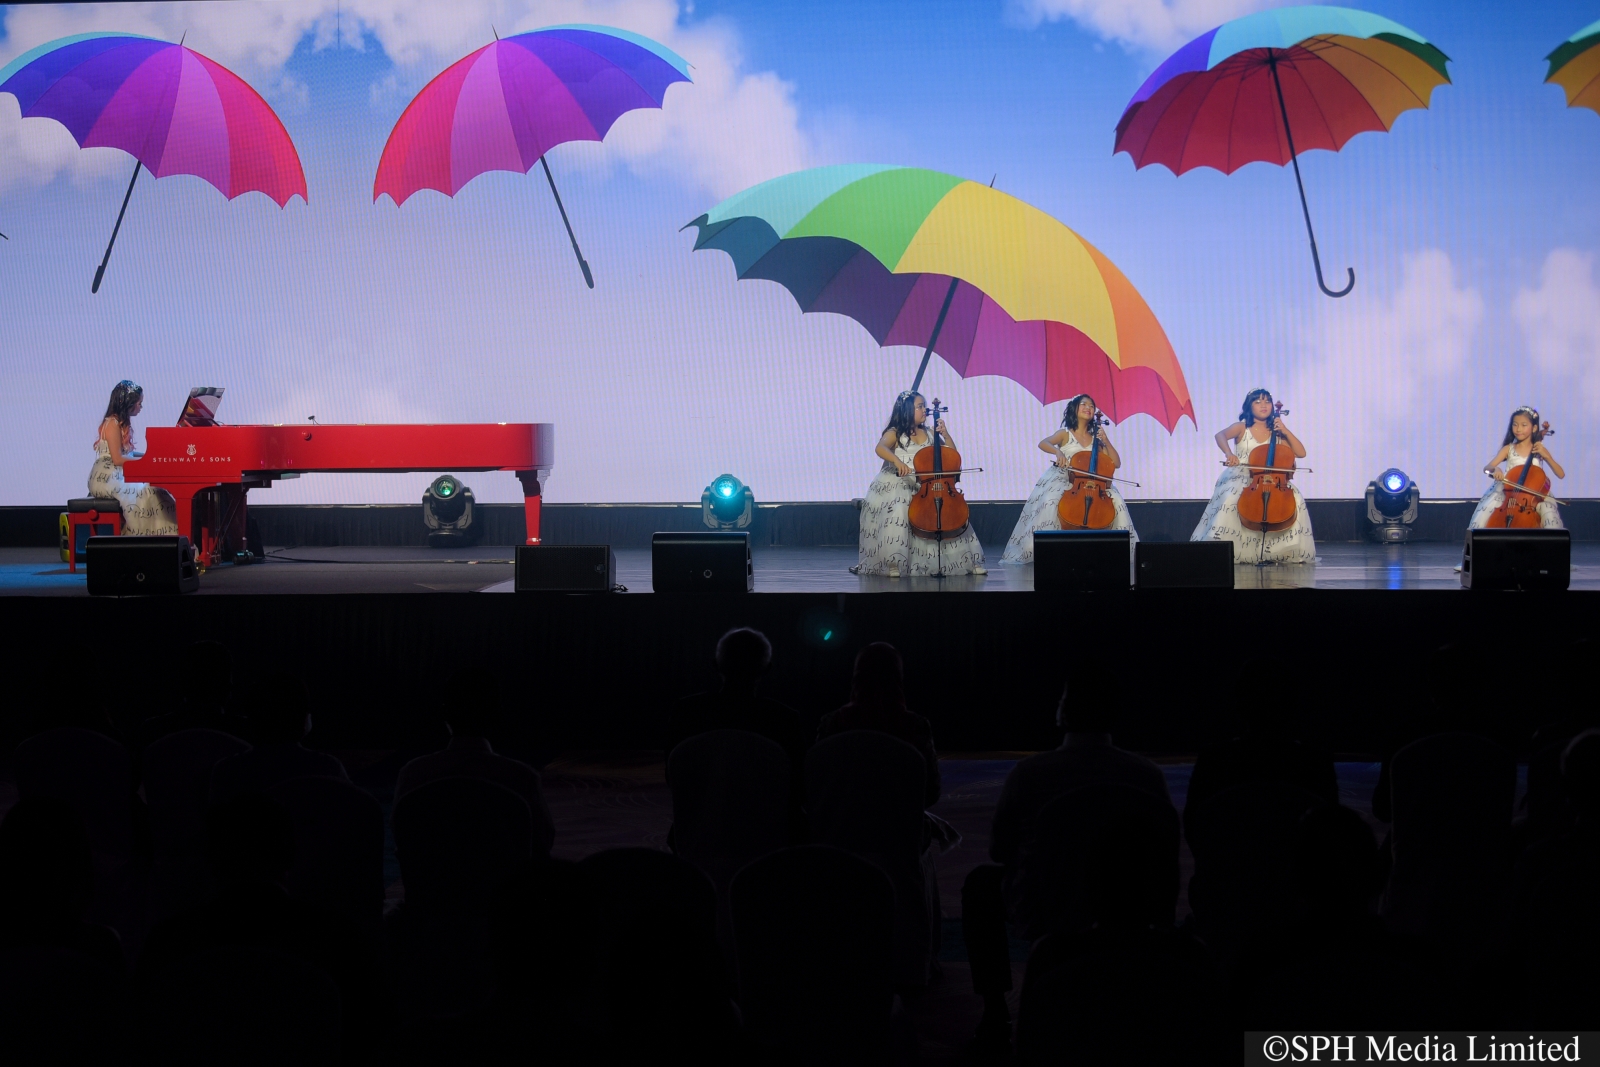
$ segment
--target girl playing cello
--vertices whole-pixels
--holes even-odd
[[[941,573],[945,575],[986,574],[982,548],[970,526],[940,544],[912,533],[907,510],[918,485],[914,469],[914,455],[933,441],[927,426],[928,408],[922,394],[909,391],[900,393],[874,452],[884,461],[861,504],[858,565],[850,570],[858,575],[919,576]],[[941,418],[936,426],[946,445],[954,446]]]
[[[1239,512],[1239,499],[1252,480],[1252,471],[1247,465],[1253,449],[1270,443],[1276,434],[1279,452],[1303,460],[1307,451],[1276,412],[1271,394],[1265,389],[1252,390],[1245,398],[1239,420],[1216,434],[1215,441],[1224,454],[1224,469],[1219,477],[1210,502],[1190,540],[1228,540],[1234,543],[1234,562],[1313,563],[1317,557],[1311,524],[1299,488],[1290,483],[1296,507],[1293,522],[1285,529],[1266,531],[1247,527]]]
[[[1490,518],[1506,503],[1505,484],[1517,484],[1524,464],[1531,463],[1534,468],[1547,470],[1558,478],[1564,478],[1564,469],[1553,457],[1542,439],[1548,431],[1548,423],[1541,429],[1539,415],[1536,409],[1524,405],[1512,413],[1502,446],[1484,470],[1494,481],[1490,488],[1484,493],[1469,522],[1469,528],[1484,528],[1494,524]],[[1555,500],[1542,498],[1536,506],[1541,528],[1550,529],[1564,528]],[[1503,462],[1507,466],[1503,474],[1499,468]]]
[[[1091,433],[1097,410],[1095,402],[1089,394],[1080,394],[1067,403],[1059,430],[1038,443],[1038,449],[1054,457],[1054,463],[1039,478],[1025,505],[1001,559],[1001,563],[1024,564],[1033,562],[1033,535],[1035,530],[1057,530],[1062,528],[1057,506],[1070,485],[1069,471],[1071,458],[1075,453],[1091,451],[1097,436],[1102,454],[1109,459],[1112,469],[1121,468],[1120,456],[1110,442],[1102,423]],[[1127,506],[1113,483],[1107,483],[1105,489],[1115,506],[1115,516],[1108,529],[1131,531],[1131,540],[1137,541]]]

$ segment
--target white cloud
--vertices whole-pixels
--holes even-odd
[[[1542,267],[1537,288],[1520,288],[1511,307],[1524,335],[1528,356],[1537,367],[1558,379],[1573,384],[1590,411],[1600,410],[1600,288],[1594,277],[1595,256],[1560,247],[1549,253]]]
[[[1292,0],[1010,0],[1009,13],[1014,20],[1031,27],[1046,21],[1069,20],[1098,35],[1132,49],[1164,53],[1172,51],[1201,34],[1229,20],[1272,7],[1283,6]]]
[[[642,172],[661,173],[717,197],[819,161],[816,147],[802,129],[793,86],[774,72],[747,70],[733,28],[717,20],[683,27],[678,0],[323,0],[232,0],[228,2],[25,6],[7,10],[0,47],[0,64],[38,44],[71,34],[105,29],[175,39],[187,34],[186,44],[235,70],[278,102],[292,107],[303,99],[299,85],[284,82],[281,69],[308,34],[315,49],[378,44],[399,69],[372,87],[374,102],[415,92],[444,66],[490,40],[496,31],[504,35],[558,23],[585,22],[621,27],[651,37],[676,50],[692,64],[693,85],[672,87],[662,111],[623,116],[607,142],[630,167]],[[0,182],[27,170],[36,181],[48,181],[65,167],[59,145],[0,157]],[[9,146],[6,128],[0,124],[0,146]]]
[[[334,12],[334,4],[325,0],[277,0],[273,2],[231,2],[208,2],[150,4],[136,3],[26,5],[9,8],[4,21],[5,37],[0,43],[0,64],[28,49],[57,38],[80,33],[103,31],[134,33],[176,41],[183,38],[186,45],[229,67],[249,80],[256,76],[276,73],[292,55],[300,40]]]
[[[49,119],[22,119],[16,99],[9,94],[0,94],[0,192],[19,186],[40,187],[63,173],[77,183],[88,183],[102,177],[122,174],[125,180],[129,168],[123,153],[103,148],[81,151],[63,126]]]
[[[1483,417],[1459,383],[1467,379],[1473,348],[1485,318],[1485,304],[1480,291],[1462,284],[1448,254],[1435,248],[1405,255],[1399,287],[1388,298],[1358,289],[1348,299],[1325,301],[1306,339],[1305,369],[1293,375],[1282,396],[1292,409],[1289,421],[1313,453],[1316,482],[1303,491],[1321,496],[1357,493],[1377,471],[1394,463],[1415,467],[1441,443],[1414,413],[1432,411],[1429,422],[1470,427]]]

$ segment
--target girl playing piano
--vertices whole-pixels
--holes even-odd
[[[175,536],[178,532],[175,501],[169,493],[145,483],[124,483],[122,466],[126,460],[134,458],[131,421],[142,410],[142,388],[132,381],[122,380],[113,390],[94,445],[95,460],[88,479],[89,496],[118,499],[123,517],[123,534],[130,536]]]

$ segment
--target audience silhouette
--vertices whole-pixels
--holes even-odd
[[[394,797],[396,802],[412,790],[426,783],[449,777],[469,777],[499,784],[521,797],[527,805],[532,822],[533,846],[536,853],[547,856],[554,838],[554,828],[541,789],[541,778],[538,771],[524,762],[496,753],[487,737],[493,722],[491,710],[497,702],[498,692],[492,689],[480,699],[466,699],[452,705],[445,715],[451,737],[444,750],[415,758],[402,767],[395,782]]]
[[[910,1008],[968,992],[940,972],[942,914],[933,857],[960,837],[927,810],[942,794],[932,725],[907,707],[902,659],[890,644],[867,644],[855,659],[848,703],[823,717],[808,746],[800,712],[756,691],[774,653],[765,635],[741,627],[716,643],[720,689],[679,700],[664,713],[671,848],[615,848],[564,861],[539,771],[492,748],[491,699],[451,707],[449,744],[400,767],[391,792],[367,768],[356,786],[337,757],[306,745],[312,701],[302,680],[277,668],[201,695],[127,734],[55,724],[22,740],[11,753],[18,798],[0,820],[0,1032],[9,1062],[464,1064],[691,1061],[719,1064],[904,1064],[918,1059]],[[1289,721],[1251,712],[1241,733],[1203,746],[1188,777],[1114,745],[1109,705],[1063,693],[1056,710],[1062,745],[1017,762],[993,808],[988,859],[965,876],[959,913],[972,992],[984,1005],[974,1053],[1029,1063],[1218,1062],[1236,1055],[1239,1032],[1578,1026],[1600,997],[1600,731],[1588,706],[1556,701],[1545,722],[1469,709],[1471,649],[1445,645],[1422,672],[1427,705],[1394,727],[1368,817],[1342,804],[1333,759]],[[386,818],[401,877],[385,876]],[[1581,693],[1582,662],[1556,671]],[[1518,761],[1527,764],[1526,793],[1518,806]]]
[[[718,690],[693,694],[674,703],[667,711],[667,736],[663,751],[668,759],[678,743],[697,734],[720,729],[744,730],[762,735],[777,744],[788,757],[796,779],[808,744],[797,711],[756,691],[772,662],[773,649],[765,634],[750,628],[736,628],[725,633],[715,645],[715,665],[722,682]]]
[[[262,792],[283,781],[308,776],[325,776],[347,781],[346,769],[337,757],[305,747],[303,743],[311,729],[310,697],[303,679],[282,669],[270,669],[251,679],[251,684],[241,690],[237,705],[253,748],[219,760],[211,771],[211,799],[214,804],[248,792]]]

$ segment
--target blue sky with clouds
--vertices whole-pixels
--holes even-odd
[[[169,421],[190,384],[225,384],[230,421],[555,421],[559,433],[551,500],[688,500],[724,468],[740,473],[764,500],[859,496],[874,470],[873,438],[921,353],[879,347],[849,319],[802,315],[775,284],[737,281],[721,253],[696,252],[680,225],[739,188],[806,165],[863,160],[930,167],[987,182],[1047,210],[1105,251],[1142,293],[1168,332],[1186,373],[1200,422],[1169,433],[1138,415],[1114,431],[1130,473],[1151,497],[1204,497],[1216,473],[1211,434],[1231,420],[1245,390],[1263,383],[1284,399],[1312,457],[1308,496],[1356,496],[1383,466],[1404,466],[1431,497],[1476,495],[1511,406],[1532,401],[1556,423],[1571,496],[1600,496],[1600,205],[1592,194],[1600,153],[1600,119],[1542,83],[1545,53],[1596,14],[1584,4],[1374,3],[1451,55],[1453,84],[1436,90],[1431,108],[1301,162],[1326,267],[1357,269],[1356,292],[1337,302],[1316,292],[1291,172],[1263,164],[1176,176],[1111,155],[1113,128],[1130,95],[1172,47],[1261,0],[1064,0],[762,3],[757,0],[468,0],[448,8],[418,0],[0,8],[0,61],[62,34],[110,28],[177,37],[246,76],[281,114],[306,166],[311,198],[281,211],[258,195],[227,202],[196,178],[140,179],[101,294],[87,292],[132,164],[114,150],[80,151],[47,120],[18,120],[12,97],[0,101],[0,295],[4,376],[15,403],[0,424],[0,503],[52,503],[81,490],[105,393],[122,376],[145,383],[151,421]],[[664,109],[625,115],[604,145],[565,145],[550,156],[598,286],[585,290],[546,188],[538,176],[484,175],[452,199],[424,192],[401,208],[369,200],[373,170],[391,124],[425,80],[490,36],[570,20],[622,25],[666,42],[695,64],[696,85],[671,88]],[[988,469],[967,487],[972,498],[1023,497],[1044,463],[1033,445],[1060,417],[1003,379],[960,381],[936,360],[928,384],[948,402],[965,453]],[[428,476],[313,476],[259,495],[259,502],[415,500]],[[515,499],[514,479],[474,475],[479,499]]]

